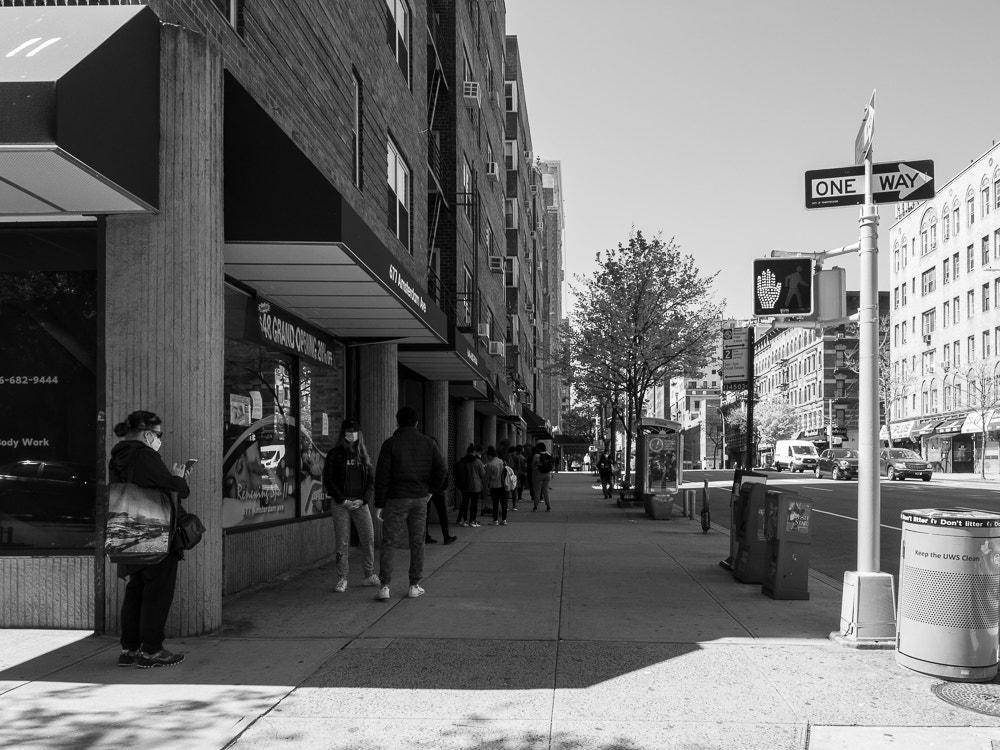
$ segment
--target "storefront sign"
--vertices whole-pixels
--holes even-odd
[[[259,301],[258,306],[258,317],[262,341],[311,360],[322,365],[332,365],[334,361],[332,342],[318,333],[310,331],[302,324],[294,321],[287,313],[265,301]]]

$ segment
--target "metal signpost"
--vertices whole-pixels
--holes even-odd
[[[880,488],[878,467],[879,393],[878,325],[879,321],[877,247],[878,215],[875,204],[930,198],[934,196],[933,161],[901,161],[873,164],[873,141],[875,114],[875,95],[873,91],[855,140],[855,166],[805,172],[806,208],[862,205],[859,218],[860,305],[858,313],[859,337],[859,450],[857,571],[845,571],[840,632],[831,634],[838,642],[852,646],[893,647],[895,638],[893,575],[880,572]]]

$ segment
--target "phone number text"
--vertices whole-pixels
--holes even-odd
[[[0,385],[37,385],[58,384],[58,376],[40,376],[36,375],[4,376],[0,375]]]

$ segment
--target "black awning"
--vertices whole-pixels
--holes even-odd
[[[155,13],[145,6],[0,7],[0,215],[89,214],[147,212],[158,208],[159,168],[160,58],[160,25]]]

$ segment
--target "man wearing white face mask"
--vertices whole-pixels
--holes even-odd
[[[335,593],[344,593],[348,585],[350,526],[353,521],[358,531],[361,549],[364,585],[379,586],[379,578],[374,572],[374,529],[369,506],[374,492],[374,471],[357,423],[351,419],[345,419],[342,423],[338,442],[326,457],[323,472],[323,485],[330,500],[329,508],[334,522],[336,550],[336,565],[339,578],[334,588]]]

